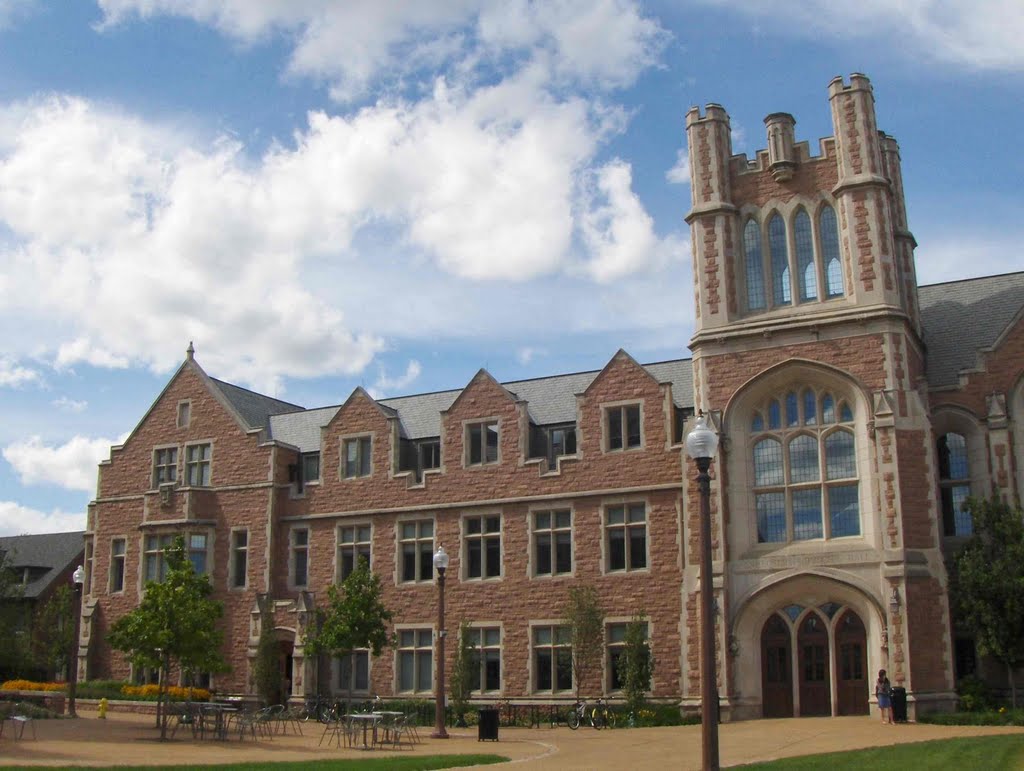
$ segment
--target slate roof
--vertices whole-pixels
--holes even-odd
[[[23,597],[31,599],[37,597],[45,591],[56,577],[73,563],[79,561],[84,549],[84,530],[62,533],[0,537],[0,550],[8,553],[11,566],[16,569],[28,567],[47,568],[47,572],[25,586]]]
[[[227,399],[251,429],[260,428],[266,426],[271,415],[305,409],[303,407],[270,397],[214,378],[209,378]]]
[[[600,370],[501,383],[517,397],[527,401],[531,420],[539,425],[574,422],[576,418],[576,395],[586,390],[601,371]],[[378,403],[398,414],[403,437],[414,439],[440,436],[440,412],[449,408],[463,389],[454,389],[439,392],[383,399]],[[301,451],[317,451],[320,447],[320,428],[332,420],[340,406],[270,416],[270,431],[272,438],[298,447]],[[674,403],[680,407],[693,407],[691,360],[686,359],[643,365],[657,381],[671,383]]]
[[[959,373],[963,370],[977,368],[979,350],[990,348],[1024,309],[1024,272],[1020,272],[924,286],[919,287],[919,299],[926,352],[926,373],[930,388],[957,386]]]

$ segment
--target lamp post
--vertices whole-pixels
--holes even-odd
[[[85,575],[84,567],[80,564],[73,573],[72,578],[74,589],[74,595],[72,611],[74,615],[73,634],[69,656],[68,708],[68,716],[77,718],[76,705],[77,683],[77,653],[79,633],[79,624],[81,613],[81,596]]]
[[[718,699],[716,669],[712,562],[709,467],[718,445],[718,434],[707,426],[706,418],[700,412],[695,428],[687,435],[685,443],[687,453],[696,462],[699,473],[697,479],[700,496],[700,590],[701,644],[702,757],[704,771],[719,771],[718,722]]]
[[[445,576],[449,561],[449,556],[445,551],[443,546],[439,546],[433,557],[433,562],[438,574],[438,588],[439,592],[438,609],[438,631],[436,648],[437,664],[437,677],[435,685],[435,728],[430,738],[445,739],[449,738],[445,725],[445,706],[444,702],[445,686]]]

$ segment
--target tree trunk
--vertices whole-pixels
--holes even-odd
[[[1007,667],[1008,676],[1011,692],[1011,707],[1015,710],[1017,707],[1016,690],[1015,685],[1014,672],[1014,668],[1012,664],[1008,662]]]
[[[167,727],[166,682],[169,675],[169,654],[165,653],[162,662],[158,695],[158,713],[160,716],[160,737],[161,741],[166,741]]]

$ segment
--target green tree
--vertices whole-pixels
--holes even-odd
[[[311,656],[324,654],[340,658],[350,654],[357,649],[369,649],[374,657],[379,656],[385,647],[389,647],[393,641],[388,629],[394,614],[383,605],[381,582],[379,576],[371,571],[365,559],[361,558],[356,567],[342,583],[340,587],[333,584],[328,587],[326,607],[318,609],[316,622],[310,625],[305,641],[305,649]]]
[[[18,575],[12,566],[13,554],[6,550],[0,549],[0,678],[7,679],[20,675],[29,664],[29,647],[25,627],[25,605],[23,601],[23,586]]]
[[[34,657],[38,667],[49,672],[65,672],[69,661],[69,653],[74,642],[74,593],[68,585],[61,585],[53,592],[45,603],[38,608],[34,619],[32,641]],[[69,669],[65,675],[70,676]]]
[[[988,500],[972,498],[966,504],[971,514],[974,535],[954,557],[950,577],[951,599],[958,628],[973,633],[979,652],[1000,661],[1007,669],[1013,708],[1017,704],[1014,669],[1024,664],[1024,512],[995,498]]]
[[[265,704],[272,704],[282,695],[283,681],[280,665],[278,644],[274,631],[274,620],[273,613],[264,611],[260,616],[260,632],[256,656],[253,668],[253,675],[255,683],[255,690]]]
[[[458,643],[449,682],[452,707],[457,721],[456,726],[466,726],[465,717],[474,682],[474,676],[479,676],[479,653],[473,643],[471,627],[468,622],[463,621],[460,625]]]
[[[168,674],[173,663],[186,672],[222,672],[228,669],[221,652],[223,633],[217,624],[223,613],[222,603],[210,599],[212,588],[207,575],[197,575],[186,553],[183,538],[179,535],[163,555],[167,567],[166,578],[161,582],[147,582],[143,599],[139,606],[112,624],[107,640],[114,649],[123,651],[135,666],[160,669],[160,680],[157,717],[161,730],[161,739],[166,739],[167,715],[164,707]]]
[[[654,661],[647,638],[647,621],[644,612],[639,612],[626,625],[623,650],[618,660],[619,676],[623,692],[631,717],[635,719],[643,705],[650,686],[654,665]]]
[[[599,669],[601,664],[604,638],[604,612],[596,591],[591,585],[570,588],[563,610],[563,625],[569,628],[572,651],[572,664],[576,699],[580,698],[581,690],[591,673]]]

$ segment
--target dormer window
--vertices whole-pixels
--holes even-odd
[[[466,461],[467,465],[485,465],[498,463],[499,454],[499,425],[497,420],[491,420],[468,424],[466,428],[466,444],[467,450]]]
[[[344,440],[342,449],[343,455],[342,477],[346,479],[369,476],[371,472],[371,454],[372,442],[370,437],[360,437]]]
[[[304,452],[301,457],[301,478],[303,483],[317,482],[320,478],[320,452]]]
[[[610,451],[637,448],[642,446],[641,421],[641,412],[639,404],[634,404],[606,408],[606,448]]]

